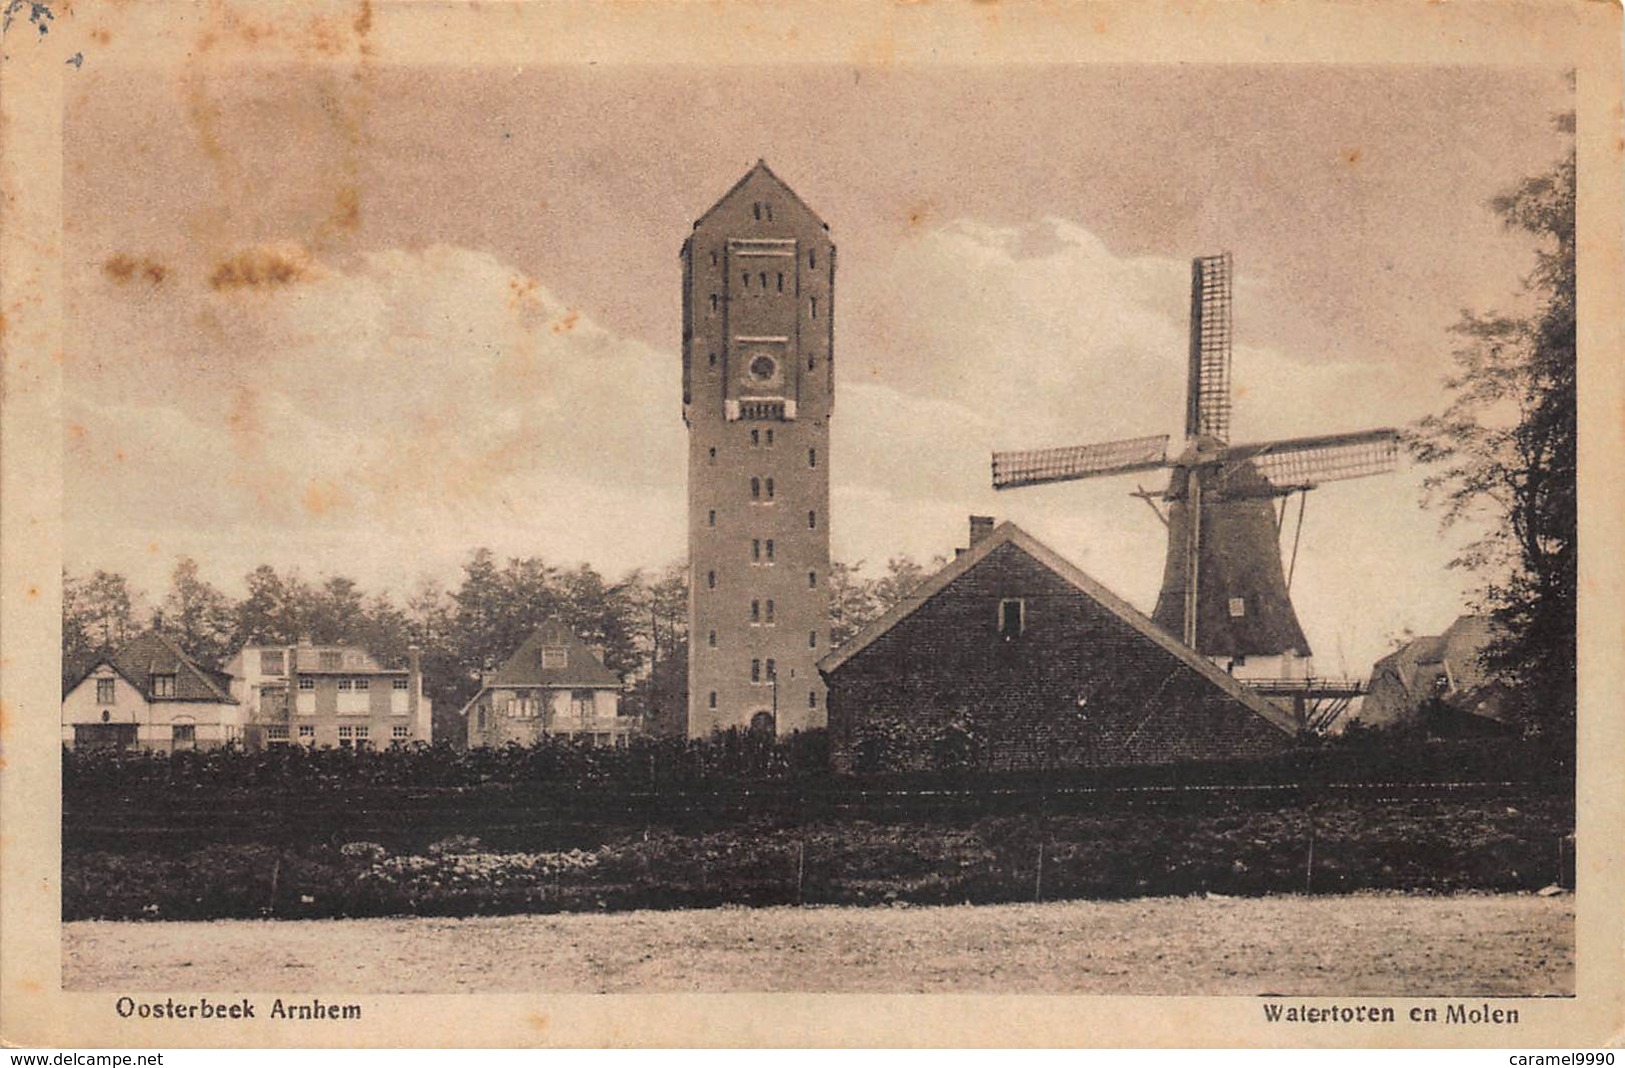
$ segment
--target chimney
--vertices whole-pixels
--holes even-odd
[[[993,532],[995,523],[994,517],[971,515],[969,519],[969,548],[974,549]]]
[[[419,699],[421,691],[421,651],[419,645],[411,644],[408,648],[408,667],[409,675],[408,698],[408,712],[414,731],[418,730],[418,720]]]

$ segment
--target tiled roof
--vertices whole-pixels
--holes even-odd
[[[588,646],[567,627],[557,621],[550,621],[531,635],[498,671],[486,681],[488,687],[511,686],[579,687],[621,687],[621,679],[600,661]],[[543,666],[542,650],[564,649],[565,666]]]
[[[66,690],[70,690],[81,683],[102,663],[109,664],[148,700],[165,700],[237,704],[230,694],[230,675],[201,666],[186,654],[169,638],[154,630],[149,630],[127,642],[114,653],[97,657]],[[176,679],[174,696],[155,697],[152,686],[153,675],[173,675]]]
[[[755,165],[749,170],[695,222],[694,227],[698,227],[711,215],[745,186],[754,176],[761,175],[778,187],[803,211],[827,230],[827,225],[796,192],[770,169],[764,160],[758,159]]]

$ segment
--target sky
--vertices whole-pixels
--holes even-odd
[[[424,577],[452,584],[474,547],[619,572],[679,561],[685,544],[685,437],[680,412],[680,246],[691,224],[761,157],[828,223],[837,246],[832,552],[874,570],[893,554],[952,555],[973,512],[1013,520],[1144,611],[1155,603],[1166,535],[1127,477],[997,493],[989,489],[989,451],[1181,431],[1191,257],[1228,249],[1236,269],[1233,437],[1240,441],[1407,424],[1446,404],[1455,323],[1464,309],[1517,310],[1534,247],[1499,224],[1487,201],[1568,151],[1552,119],[1571,105],[1562,72],[1519,68],[1260,66],[897,67],[814,66],[439,68],[188,68],[166,75],[111,65],[81,71],[66,116],[65,567],[121,571],[157,599],[181,554],[230,594],[260,562],[406,595]],[[1421,473],[1404,463],[1395,474],[1323,486],[1308,503],[1292,594],[1321,672],[1363,674],[1399,632],[1437,633],[1465,608],[1473,577],[1447,569],[1463,538],[1419,505]]]

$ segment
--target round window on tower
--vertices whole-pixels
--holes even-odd
[[[763,354],[757,356],[750,361],[748,368],[751,377],[758,382],[765,383],[772,381],[777,375],[777,361],[771,356]]]

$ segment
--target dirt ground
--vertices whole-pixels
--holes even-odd
[[[64,985],[69,989],[410,993],[481,991],[574,992],[964,992],[1195,995],[1544,995],[1573,993],[1574,898],[1515,895],[1408,896],[1375,894],[1337,897],[1177,898],[933,908],[780,908],[435,919],[73,923],[63,925]]]

